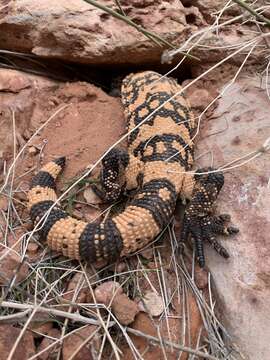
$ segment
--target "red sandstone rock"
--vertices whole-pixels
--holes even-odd
[[[2,257],[2,260],[0,262],[0,284],[3,285],[8,285],[11,280],[15,277],[15,284],[17,284],[24,280],[27,277],[28,273],[28,266],[25,262],[21,263],[21,259],[19,255],[18,255],[12,251],[8,251],[8,249],[0,251],[0,257]]]
[[[15,0],[7,3],[0,9],[0,44],[2,48],[33,53],[41,57],[60,59],[78,63],[99,65],[140,64],[153,64],[160,65],[160,58],[164,50],[172,49],[168,45],[151,41],[135,28],[116,18],[104,11],[82,1],[59,0],[56,5],[52,0],[42,4],[37,0]],[[152,1],[138,0],[121,1],[121,6],[126,15],[134,22],[177,46],[184,44],[189,37],[200,30],[205,26],[212,24],[216,19],[218,12],[224,8],[224,1],[207,0],[171,0],[167,1],[161,0]],[[238,45],[240,41],[246,41],[255,35],[249,31],[249,25],[245,25],[242,19],[219,29],[218,33],[209,31],[201,43],[208,48],[194,46],[192,54],[198,56],[205,61],[213,61],[224,59],[224,48],[228,49]],[[222,13],[221,22],[241,13],[240,7],[235,4]],[[104,5],[116,11],[120,11],[114,0],[100,0],[100,4]],[[240,57],[232,58],[231,62],[239,62]]]
[[[110,305],[114,314],[118,320],[122,325],[127,325],[133,322],[136,315],[139,311],[138,305],[134,301],[130,300],[126,294],[124,294],[122,289],[119,283],[111,281],[107,281],[96,288],[94,293],[96,298],[97,303],[101,303],[108,307]]]
[[[82,1],[59,0],[56,5],[52,0],[42,4],[38,1],[29,0],[11,1],[0,10],[0,47],[31,52],[42,57],[57,58],[88,64],[110,64],[145,63],[151,61],[159,62],[161,53],[166,46],[160,46],[149,40],[141,33],[124,22],[101,10]],[[139,24],[169,41],[176,41],[182,43],[189,29],[193,24],[188,25],[185,14],[185,10],[180,1],[174,0],[165,1],[161,0],[152,1],[136,0],[121,1],[121,6],[128,17],[137,24]],[[119,10],[116,3],[112,0],[101,0],[100,3],[117,11]]]
[[[13,134],[10,108],[14,109],[16,116],[16,131],[26,138],[36,130],[61,107],[67,104],[67,108],[59,112],[32,142],[32,146],[38,149],[42,148],[42,161],[45,162],[61,155],[67,155],[67,163],[65,173],[65,180],[80,173],[91,163],[95,162],[121,135],[124,131],[123,111],[119,99],[111,97],[92,85],[83,82],[61,84],[55,81],[46,79],[42,77],[30,75],[13,70],[0,69],[0,83],[6,90],[0,93],[0,118],[1,122],[0,137],[0,152],[7,158],[12,155]],[[18,162],[16,167],[17,171],[21,174],[34,165],[39,166],[38,158],[28,156]],[[18,85],[14,93],[15,85],[9,85],[15,83],[27,83],[27,86]],[[23,184],[33,175],[31,173],[23,178]],[[100,137],[100,127],[102,123],[102,137]]]
[[[74,333],[67,337],[65,339],[63,343],[62,354],[63,360],[67,360],[71,358],[75,352],[77,352],[75,356],[71,359],[76,360],[87,360],[85,359],[93,360],[97,358],[101,344],[101,338],[98,332],[95,333],[98,327],[92,325],[88,325],[83,327]],[[89,337],[89,341],[82,345]]]
[[[126,294],[117,294],[112,303],[112,310],[118,321],[123,325],[127,325],[131,324],[134,320],[136,315],[139,313],[139,309],[137,304],[134,301],[130,300]]]
[[[21,140],[24,132],[29,131],[31,124],[31,118],[33,115],[35,105],[34,101],[38,91],[39,90],[55,86],[56,82],[37,76],[31,76],[21,72],[13,70],[0,69],[0,119],[1,123],[0,136],[0,153],[6,154],[13,151],[12,113],[10,109],[14,110],[16,125],[16,133]]]
[[[96,299],[97,303],[101,303],[107,306],[111,303],[114,297],[123,293],[123,291],[119,283],[112,281],[108,281],[103,283],[96,288],[94,292]]]
[[[84,275],[80,273],[75,273],[75,274],[69,282],[65,292],[63,295],[63,299],[62,302],[66,304],[71,303],[69,302],[78,303],[86,303],[89,296],[89,290],[85,281],[84,280]],[[65,306],[64,305],[63,310],[68,311],[69,306]],[[77,309],[75,306],[73,309],[75,312]]]
[[[149,315],[141,311],[136,317],[134,322],[130,326],[135,329],[152,336],[173,342],[177,344],[184,344],[189,347],[193,348],[196,347],[196,342],[202,323],[199,310],[195,300],[191,293],[188,293],[187,299],[188,303],[189,321],[183,319],[182,309],[183,309],[182,299],[175,296],[173,298],[173,306],[175,310],[169,313],[174,316],[166,318],[153,318],[151,319]],[[179,351],[165,346],[163,351],[160,346],[149,341],[144,337],[130,335],[131,339],[144,360],[160,359],[164,359],[164,351],[168,360],[173,360],[177,359],[184,360],[188,359],[188,353],[183,352],[179,358]],[[133,360],[132,350],[124,348],[126,360]]]
[[[48,337],[44,337],[39,346],[37,351],[39,352],[46,349],[46,348],[57,340],[61,336],[61,332],[58,329],[54,328],[50,330],[47,332]],[[58,350],[60,346],[60,343],[56,343],[55,346],[52,347],[38,356],[38,360],[49,360],[53,358]]]
[[[1,359],[7,359],[13,346],[19,335],[21,331],[21,329],[11,325],[7,324],[0,324],[0,353]],[[34,340],[32,335],[30,331],[26,331],[18,345],[12,358],[12,360],[26,360],[35,355],[35,351]]]
[[[225,172],[225,184],[218,200],[218,212],[230,213],[233,223],[240,227],[240,232],[234,237],[226,240],[218,239],[231,255],[228,260],[219,257],[211,247],[205,246],[207,257],[206,261],[211,271],[221,304],[222,314],[226,322],[227,328],[247,359],[265,360],[269,355],[270,321],[269,309],[270,305],[270,257],[269,232],[270,234],[269,152],[265,152],[254,160],[246,164],[229,171]],[[201,133],[203,140],[198,144],[197,153],[201,154],[212,151],[215,168],[221,166],[260,148],[269,136],[269,119],[270,105],[265,89],[265,78],[250,74],[241,78],[231,86],[219,101],[219,105],[205,125]],[[199,159],[200,166],[209,165],[209,155]]]

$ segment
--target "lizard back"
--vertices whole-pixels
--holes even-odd
[[[180,162],[183,167],[187,170],[192,166],[193,160],[193,149],[192,134],[195,127],[195,120],[189,104],[181,92],[182,88],[174,79],[166,77],[152,71],[148,71],[140,73],[131,74],[126,77],[123,82],[121,92],[128,132],[133,130],[128,139],[128,151],[145,162],[158,161]]]

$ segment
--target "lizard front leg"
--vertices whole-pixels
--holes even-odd
[[[139,183],[140,174],[144,173],[143,172],[143,163],[139,159],[128,153],[124,150],[116,148],[114,148],[103,158],[102,163],[102,167],[100,177],[101,189],[97,188],[96,186],[92,186],[95,193],[103,200],[107,202],[112,202],[117,201],[126,190],[131,190],[138,187]]]
[[[204,267],[205,261],[203,244],[206,240],[211,244],[218,253],[225,258],[230,257],[226,249],[218,243],[215,236],[218,234],[230,235],[238,232],[239,230],[235,227],[227,226],[227,224],[230,220],[230,215],[224,214],[218,216],[213,214],[213,206],[224,183],[224,177],[222,172],[213,172],[214,169],[210,168],[204,168],[197,171],[194,176],[190,181],[186,181],[186,184],[193,184],[191,191],[191,186],[186,186],[187,192],[189,192],[190,200],[185,212],[181,235],[180,245],[180,249],[183,249],[184,242],[186,242],[190,234],[194,241],[196,254],[200,267]],[[185,176],[192,176],[188,174]]]

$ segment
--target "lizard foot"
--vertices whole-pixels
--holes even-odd
[[[183,251],[183,245],[188,240],[189,234],[193,238],[197,257],[200,267],[204,267],[205,263],[204,250],[203,246],[205,241],[208,241],[221,256],[225,258],[229,258],[229,254],[225,248],[216,240],[216,235],[231,235],[237,233],[239,230],[235,227],[226,225],[231,221],[229,214],[224,214],[217,216],[213,214],[213,205],[224,183],[224,178],[222,172],[215,172],[210,168],[198,170],[201,173],[195,174],[195,184],[192,198],[185,212],[180,243],[180,251]]]
[[[216,236],[220,234],[225,235],[232,235],[238,233],[239,229],[233,226],[227,226],[227,224],[230,220],[230,216],[227,214],[221,214],[223,215],[215,216],[208,215],[201,217],[191,217],[185,216],[182,230],[180,246],[180,250],[183,251],[183,243],[187,241],[190,234],[193,239],[195,247],[196,255],[200,268],[205,266],[204,246],[204,242],[208,241],[216,251],[220,255],[225,258],[229,258],[229,254],[227,250],[217,241]]]

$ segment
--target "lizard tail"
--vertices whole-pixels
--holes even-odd
[[[69,216],[57,203],[57,196],[55,190],[55,181],[65,164],[64,157],[47,163],[33,178],[28,196],[29,207],[31,220],[38,229],[40,236],[47,241],[48,247],[72,259],[85,260],[90,263],[101,262],[111,263],[119,257],[127,255],[143,247],[155,238],[169,221],[174,210],[177,197],[177,192],[174,185],[165,178],[149,180],[145,183],[125,209],[119,214],[105,220],[88,223]]]
[[[46,240],[50,248],[72,259],[85,260],[92,263],[106,260],[110,262],[116,259],[120,254],[123,247],[123,243],[121,235],[112,219],[108,219],[103,222],[96,221],[92,223],[88,223],[74,218],[68,215],[65,211],[55,204],[57,200],[55,181],[65,164],[65,158],[62,157],[48,163],[33,177],[28,195],[28,203],[31,220],[38,229],[39,235]]]

